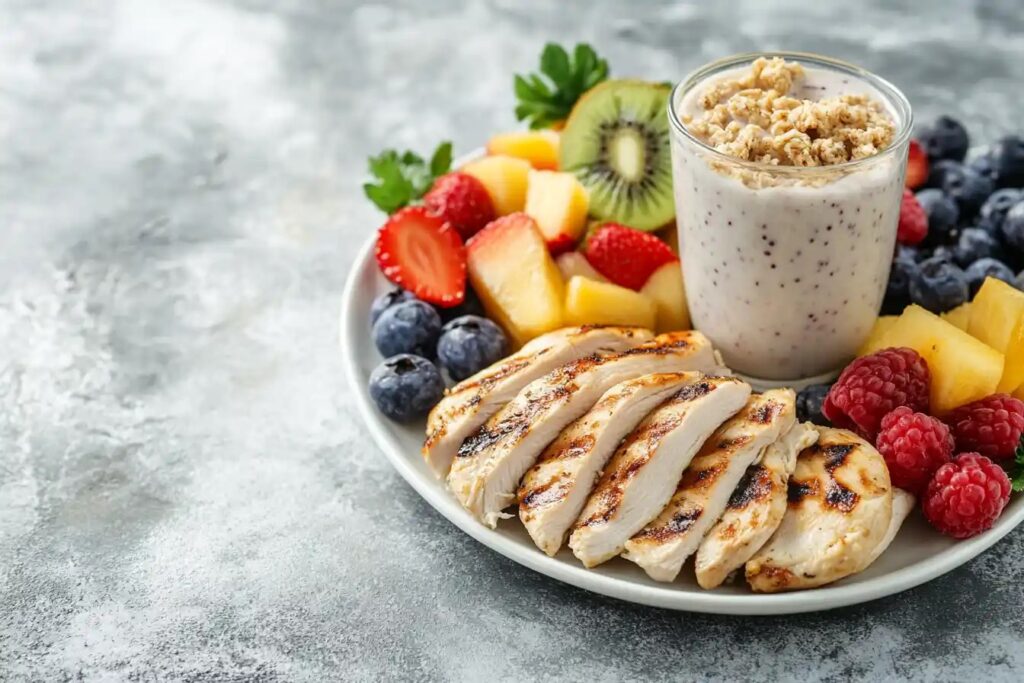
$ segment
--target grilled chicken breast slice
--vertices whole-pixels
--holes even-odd
[[[545,447],[571,422],[590,409],[606,390],[624,380],[655,372],[706,371],[716,367],[716,356],[708,339],[698,332],[677,332],[660,335],[649,342],[616,354],[595,354],[566,364],[528,385],[459,448],[448,478],[448,486],[466,509],[487,526],[494,528],[498,520],[506,516],[502,511],[515,501],[515,493],[521,479]]]
[[[653,333],[643,328],[582,326],[564,328],[538,337],[525,344],[520,350],[451,388],[428,416],[425,441],[421,452],[438,478],[446,476],[457,451],[463,442],[528,384],[566,363],[595,353],[622,351],[652,339]]]
[[[748,468],[730,497],[725,511],[700,544],[695,560],[696,579],[702,588],[711,589],[721,585],[732,572],[742,567],[769,539],[781,523],[787,508],[787,489],[790,476],[795,468],[798,454],[815,443],[819,432],[809,423],[795,424],[774,443],[766,448],[760,460]]]
[[[641,423],[618,447],[583,509],[571,533],[569,546],[586,567],[596,566],[619,554],[628,540],[659,514],[671,498],[684,471],[703,443],[720,425],[743,407],[752,392],[750,386],[735,377],[694,376],[693,380],[673,395]]]
[[[859,571],[866,566],[873,551],[883,538],[891,522],[893,493],[887,468],[881,455],[870,444],[851,432],[839,429],[819,428],[819,442],[801,452],[789,483],[788,508],[779,528],[768,542],[746,565],[746,578],[754,591],[771,592],[815,587],[836,581]]]
[[[578,516],[601,471],[621,441],[644,417],[692,378],[689,373],[655,373],[641,376],[618,384],[609,389],[588,412],[568,426],[543,452],[537,462],[525,475],[518,491],[519,516],[536,545],[552,557],[560,548],[568,531]]]
[[[866,569],[887,549],[898,533],[903,523],[915,507],[916,499],[914,495],[906,490],[893,487],[893,493],[892,514],[885,535],[871,552],[866,563],[862,569]]]
[[[626,542],[623,557],[638,564],[654,580],[668,582],[675,580],[686,559],[696,551],[701,541],[725,510],[731,495],[749,465],[755,461],[770,444],[795,424],[795,392],[790,389],[776,389],[750,398],[742,410],[713,433],[685,471],[671,500],[654,521]]]

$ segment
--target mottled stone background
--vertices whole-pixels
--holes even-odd
[[[1020,679],[1024,670],[1024,532],[1013,533],[985,555],[939,580],[891,599],[829,613],[788,618],[740,619],[659,611],[598,597],[534,574],[482,547],[434,513],[391,469],[358,419],[335,344],[340,293],[355,252],[381,220],[360,192],[365,156],[389,145],[426,150],[445,137],[467,152],[496,130],[513,126],[511,72],[533,68],[543,42],[588,40],[609,58],[615,73],[673,80],[711,58],[749,49],[791,48],[823,52],[861,63],[899,84],[924,120],[946,110],[961,116],[979,140],[1023,126],[1024,10],[1020,2],[572,2],[342,2],[285,0],[5,0],[0,6],[0,679],[433,679],[478,680],[587,679],[933,680]]]

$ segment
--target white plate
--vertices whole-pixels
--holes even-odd
[[[381,359],[369,335],[369,309],[374,298],[391,287],[378,270],[373,256],[374,238],[371,234],[352,267],[344,292],[341,327],[341,347],[351,388],[365,422],[379,447],[399,473],[427,502],[458,527],[483,544],[530,569],[581,588],[628,601],[672,609],[725,614],[782,614],[823,610],[869,601],[914,587],[943,574],[967,562],[1002,538],[1024,519],[1024,496],[1016,494],[992,530],[965,541],[954,542],[931,529],[917,511],[909,518],[888,550],[867,571],[823,588],[797,592],[765,595],[751,593],[742,582],[710,591],[701,590],[694,580],[691,561],[674,584],[654,583],[634,564],[619,558],[588,571],[564,548],[556,557],[549,557],[535,547],[517,518],[503,521],[495,531],[487,528],[472,519],[428,469],[419,451],[423,437],[424,421],[407,426],[391,422],[378,413],[367,391],[368,376]]]

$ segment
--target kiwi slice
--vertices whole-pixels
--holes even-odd
[[[640,230],[653,231],[672,221],[675,215],[673,195],[667,105],[670,89],[663,84],[632,80],[610,80],[591,88],[575,105],[561,134],[560,151],[560,169],[575,173],[590,194],[590,213],[598,219],[618,222]]]

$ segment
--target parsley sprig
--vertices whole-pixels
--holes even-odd
[[[1020,492],[1024,491],[1024,439],[1023,437],[1016,451],[1013,463],[1009,469],[1012,489],[1016,492]]]
[[[434,180],[450,170],[452,159],[452,143],[445,141],[438,146],[428,163],[423,158],[411,151],[399,152],[389,149],[376,156],[369,159],[369,171],[375,180],[364,184],[363,188],[367,197],[388,215],[422,197],[431,186]]]
[[[529,122],[530,129],[545,128],[565,119],[578,99],[588,90],[607,78],[609,71],[607,61],[599,57],[589,44],[577,44],[571,58],[561,46],[550,43],[544,47],[540,61],[540,74],[515,75],[514,88],[518,103],[515,110],[517,120]]]

